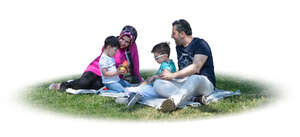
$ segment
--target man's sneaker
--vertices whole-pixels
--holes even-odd
[[[208,105],[210,103],[207,99],[207,96],[202,96],[201,99],[201,103],[205,105]]]
[[[192,97],[191,100],[193,102],[198,102],[204,105],[208,105],[210,103],[207,99],[207,96],[198,96],[196,97]]]
[[[60,90],[61,83],[53,83],[49,85],[49,89],[52,90]]]
[[[169,99],[166,100],[162,102],[161,107],[160,105],[160,110],[165,113],[168,113],[174,111],[176,108],[175,104],[173,100],[169,98]]]
[[[191,97],[190,101],[193,102],[199,102],[200,99],[201,101],[200,97],[196,96],[197,97],[194,96],[192,97]]]
[[[200,107],[201,105],[201,103],[197,102],[189,102],[185,105],[192,107],[197,108],[195,107]]]
[[[128,106],[132,106],[136,104],[137,100],[138,102],[140,98],[141,99],[142,96],[139,94],[138,93],[130,95],[129,99]]]

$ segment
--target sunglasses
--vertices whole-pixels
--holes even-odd
[[[163,55],[155,56],[154,55],[155,60],[157,60],[162,57],[168,55],[166,54],[161,54]]]

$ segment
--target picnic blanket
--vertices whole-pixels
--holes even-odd
[[[167,98],[160,97],[156,92],[155,92],[153,87],[149,85],[144,85],[142,86],[134,87],[130,87],[126,88],[126,92],[119,93],[119,92],[112,90],[103,90],[106,88],[104,87],[98,90],[94,90],[80,89],[76,90],[72,89],[67,89],[66,92],[72,94],[97,94],[101,96],[113,97],[114,98],[129,97],[129,93],[133,93],[132,92],[141,94],[143,98],[139,100],[138,103],[153,107],[157,109],[160,109],[160,107],[163,101],[167,99]],[[207,97],[207,103],[216,102],[223,98],[236,95],[241,95],[240,90],[234,91],[236,92],[217,89],[216,88],[214,92]],[[198,102],[193,102],[189,101],[187,102],[181,106],[179,106],[179,108],[183,108],[187,106],[196,107],[198,107],[202,105]]]

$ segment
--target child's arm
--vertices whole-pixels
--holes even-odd
[[[153,82],[155,78],[159,78],[159,76],[158,75],[154,75],[148,78],[143,82],[139,85],[153,84],[151,83]]]
[[[106,77],[112,77],[120,74],[120,72],[118,70],[113,72],[108,72],[107,68],[103,68],[102,70],[102,74]]]
[[[156,78],[160,78],[160,76],[158,75],[154,75],[148,78],[143,82],[139,85],[153,84],[152,83]],[[166,71],[171,73],[172,72],[168,69],[164,69],[163,71]]]
[[[150,84],[154,81],[155,78],[159,78],[159,76],[158,75],[154,75],[149,78],[147,78],[146,82]]]
[[[148,82],[146,81],[144,81],[141,83],[140,83],[139,87],[140,86],[148,84]]]

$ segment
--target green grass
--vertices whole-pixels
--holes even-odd
[[[53,112],[70,116],[101,119],[120,120],[148,121],[159,120],[180,120],[195,119],[212,118],[221,116],[246,112],[253,109],[273,101],[275,97],[269,87],[256,81],[243,79],[242,78],[217,74],[216,81],[217,79],[217,88],[236,91],[239,88],[242,94],[238,96],[229,97],[222,100],[217,103],[212,103],[206,106],[202,106],[197,108],[186,107],[186,108],[177,110],[171,113],[163,113],[151,107],[138,104],[129,108],[124,105],[115,103],[113,98],[100,96],[92,94],[73,95],[58,91],[52,91],[48,89],[49,83],[62,81],[77,78],[80,76],[72,76],[58,80],[41,83],[26,89],[23,96],[26,103],[32,105],[32,107],[38,108]],[[141,75],[145,78],[153,74],[153,71],[144,71]]]

